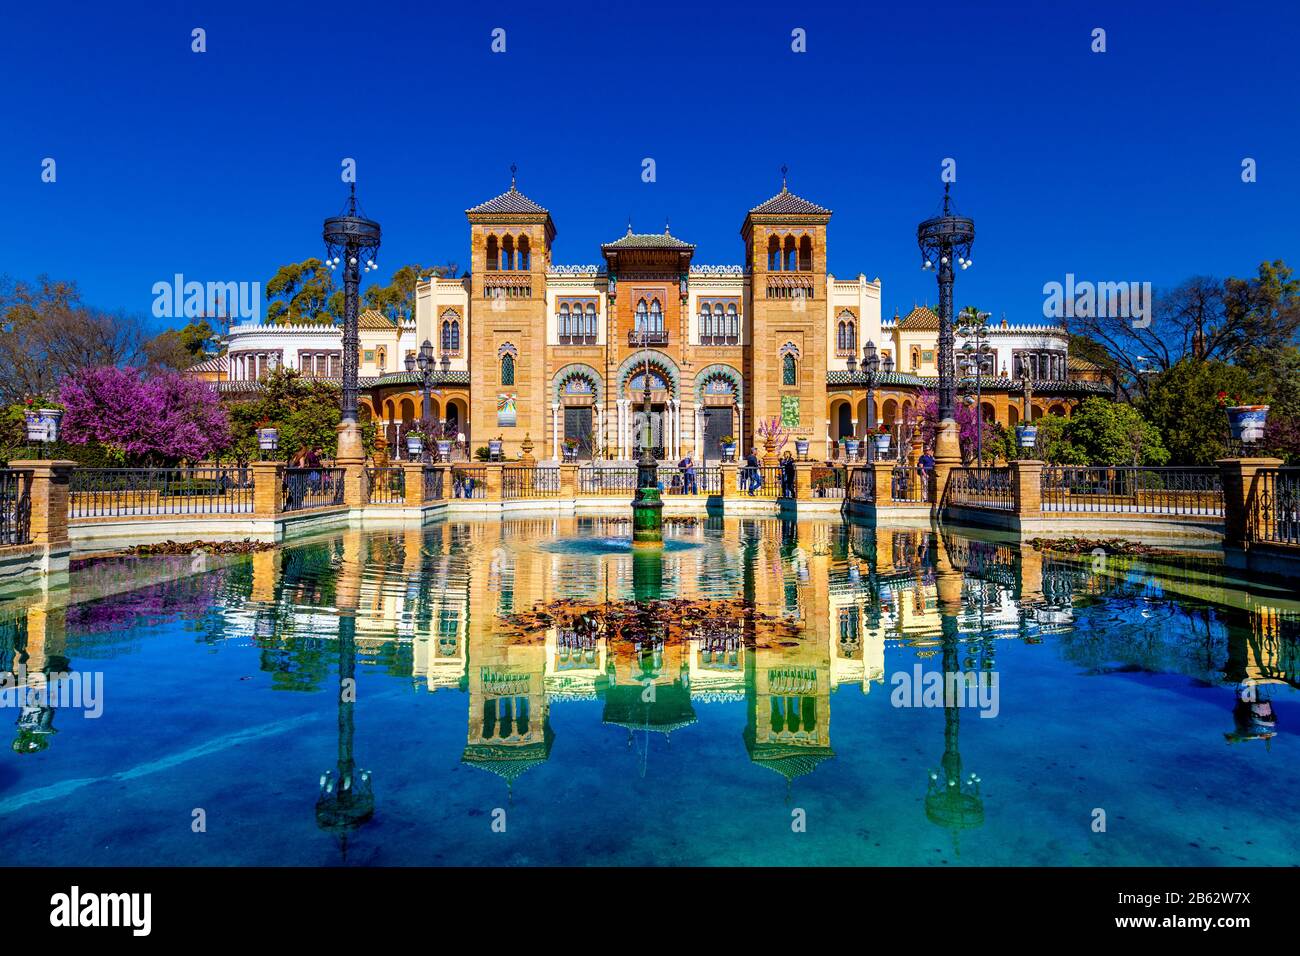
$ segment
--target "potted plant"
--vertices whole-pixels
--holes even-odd
[[[852,459],[857,459],[859,452],[860,441],[855,437],[847,437],[843,439],[847,458]]]
[[[723,456],[726,461],[734,461],[736,456],[736,445],[733,436],[727,435],[722,437],[721,441]]]
[[[577,456],[579,443],[576,438],[568,437],[563,440],[563,454],[565,462],[573,462],[577,460]]]
[[[889,450],[892,437],[888,425],[881,423],[873,429],[873,437],[878,455],[882,456],[887,454]]]
[[[1016,427],[1016,434],[1019,447],[1023,450],[1033,449],[1036,445],[1038,428],[1035,424],[1023,423]]]
[[[28,441],[55,442],[59,441],[60,426],[63,410],[57,406],[47,405],[39,408],[36,399],[27,398],[24,413]]]
[[[269,453],[275,453],[278,449],[279,433],[276,427],[263,424],[257,428],[257,438],[259,451],[265,456]]]
[[[1270,405],[1248,403],[1243,401],[1240,395],[1232,395],[1221,390],[1217,396],[1217,404],[1226,411],[1231,436],[1233,440],[1249,443],[1260,441],[1263,437]]]
[[[417,429],[406,432],[405,442],[409,460],[415,461],[421,458],[423,454],[426,438],[423,432]]]
[[[796,438],[795,442],[797,455],[800,460],[807,460],[810,443],[808,438]]]
[[[489,440],[488,447],[490,460],[497,461],[501,459],[503,452],[503,439],[500,435],[497,439]]]

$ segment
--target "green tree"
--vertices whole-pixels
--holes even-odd
[[[342,314],[343,292],[335,286],[331,270],[318,258],[310,258],[302,262],[282,265],[266,286],[265,294],[268,304],[266,317],[268,322],[278,324],[334,324]]]
[[[1243,400],[1252,400],[1252,381],[1247,369],[1216,360],[1202,361],[1186,357],[1164,373],[1153,377],[1148,387],[1148,396],[1137,404],[1142,413],[1158,430],[1173,462],[1177,464],[1210,464],[1226,454],[1227,423],[1225,414],[1218,402],[1219,392],[1242,396]]]
[[[1169,453],[1162,442],[1160,432],[1132,406],[1092,397],[1082,403],[1064,425],[1063,433],[1070,446],[1089,464],[1108,465],[1160,465],[1169,461]]]
[[[237,461],[249,461],[258,457],[257,428],[274,427],[279,430],[279,458],[286,459],[303,448],[316,448],[324,457],[333,457],[337,447],[337,427],[341,419],[341,387],[336,383],[303,377],[295,370],[281,367],[271,372],[264,381],[264,387],[255,400],[232,402],[229,410],[233,442],[230,453]],[[373,422],[363,422],[363,442],[368,453],[373,450],[375,429]]]
[[[183,370],[206,358],[216,344],[216,333],[205,319],[194,320],[180,329],[167,329],[145,342],[143,348],[144,355],[148,364],[156,368]]]

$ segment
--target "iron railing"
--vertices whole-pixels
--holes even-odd
[[[470,467],[457,466],[452,468],[453,498],[484,498],[486,494],[486,467]]]
[[[196,514],[252,513],[253,507],[253,475],[251,469],[235,467],[177,467],[173,468],[78,468],[72,471],[69,486],[69,518]]]
[[[811,470],[810,477],[811,493],[814,498],[846,498],[846,490],[849,474],[848,469],[820,466],[814,466]],[[874,492],[874,478],[868,490]]]
[[[1213,467],[1085,466],[1048,466],[1043,469],[1041,480],[1041,506],[1044,511],[1056,511],[1221,516],[1225,513],[1220,471]]]
[[[780,496],[780,467],[776,465],[761,465],[757,466],[741,465],[737,478],[737,490],[740,495],[753,497],[776,498]]]
[[[978,467],[973,468],[957,468],[950,471],[946,492],[947,504],[972,507],[992,510],[1015,511],[1015,498],[1010,467]]]
[[[721,468],[714,466],[694,467],[693,472],[693,481],[688,480],[683,470],[676,466],[660,466],[658,470],[658,480],[663,493],[671,495],[692,494],[717,495],[721,493]]]
[[[892,468],[890,484],[890,500],[894,502],[921,503],[929,501],[930,493],[931,476],[929,472],[921,472],[916,466],[901,462]]]
[[[875,477],[874,469],[869,468],[853,467],[848,469],[847,488],[846,493],[849,500],[860,502],[870,502],[876,499]]]
[[[365,472],[367,504],[403,504],[405,500],[405,472],[402,467],[367,468]]]
[[[286,468],[284,473],[282,510],[288,512],[320,507],[341,506],[344,502],[344,468],[305,468]]]
[[[608,495],[633,494],[637,487],[637,469],[633,467],[589,465],[578,467],[578,485],[577,490],[579,495]]]
[[[438,500],[442,499],[444,491],[444,477],[445,469],[440,467],[424,467],[423,472],[423,497],[425,501]]]
[[[1249,542],[1300,546],[1300,466],[1257,470],[1255,480],[1248,504],[1247,536]]]
[[[22,545],[30,542],[30,497],[32,472],[12,469],[0,469],[0,546]]]
[[[556,466],[507,466],[502,469],[502,496],[504,500],[559,497],[561,489],[560,471]]]

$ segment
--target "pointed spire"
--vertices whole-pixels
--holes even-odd
[[[629,215],[627,225],[627,235],[630,236],[633,234],[632,219]]]
[[[513,162],[510,167],[511,175],[511,182],[510,191],[516,191],[516,182],[517,166]]]
[[[665,226],[664,235],[666,236],[670,235],[670,221],[666,216],[665,222]]]
[[[782,177],[782,187],[781,192],[784,193],[788,192],[787,184],[788,166],[783,164],[780,169]]]

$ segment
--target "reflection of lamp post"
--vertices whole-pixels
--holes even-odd
[[[353,182],[346,214],[325,219],[323,236],[327,249],[327,261],[331,271],[339,267],[341,254],[344,273],[343,372],[339,450],[336,457],[340,460],[365,460],[358,418],[358,371],[359,355],[358,300],[361,264],[364,258],[366,272],[379,269],[373,258],[380,246],[381,230],[379,223],[358,214]]]
[[[651,421],[650,354],[647,348],[645,355],[643,394],[643,406],[645,418],[645,435],[641,454],[638,461],[637,489],[633,503],[633,541],[653,544],[662,542],[662,502],[658,491],[657,461],[650,447],[652,436]],[[642,327],[643,349],[646,345],[647,329]]]
[[[416,373],[418,368],[422,392],[421,430],[424,434],[422,453],[422,460],[427,462],[429,454],[429,434],[432,380],[436,366],[433,346],[427,338],[421,345],[418,351],[418,356],[407,354],[405,364],[408,373]]]
[[[939,440],[947,447],[942,449],[942,457],[959,458],[959,447],[954,417],[955,377],[953,345],[953,255],[964,270],[971,265],[969,256],[975,233],[973,220],[951,214],[950,183],[945,183],[942,215],[922,221],[917,230],[918,246],[923,258],[923,269],[936,269],[939,288],[939,310],[938,363],[939,367],[938,414],[941,423]]]

